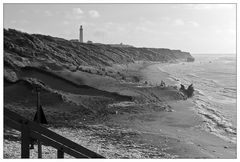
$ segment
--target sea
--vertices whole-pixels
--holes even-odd
[[[166,66],[161,66],[161,70],[167,72],[172,80],[175,81],[178,86],[181,84],[185,85],[186,89],[192,83],[195,90],[194,95],[191,100],[194,104],[193,110],[200,115],[203,119],[203,123],[199,128],[207,131],[227,140],[236,143],[237,129],[237,66],[236,55],[226,54],[213,55],[207,54],[201,54],[197,55],[193,55],[196,61],[185,63],[169,64]]]

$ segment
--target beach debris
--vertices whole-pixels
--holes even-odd
[[[177,86],[172,86],[173,88],[177,90],[178,89]]]
[[[185,91],[185,86],[181,84],[179,85],[181,86],[180,91]]]
[[[181,86],[179,90],[186,96],[188,97],[188,98],[193,96],[194,91],[193,84],[189,85],[187,89],[186,89],[184,85],[181,84]]]
[[[166,86],[165,82],[163,81],[161,81],[160,87],[163,88],[167,87]]]
[[[229,146],[225,146],[223,147],[227,149],[228,147]]]
[[[188,97],[192,97],[193,95],[194,90],[193,85],[192,83],[188,88],[187,91],[187,95]]]

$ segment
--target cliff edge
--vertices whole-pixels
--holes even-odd
[[[81,66],[95,66],[99,67],[106,66],[110,66],[114,64],[124,64],[131,63],[135,61],[152,61],[165,62],[188,61],[194,61],[194,58],[187,52],[183,52],[179,50],[173,50],[161,48],[138,48],[130,46],[126,47],[113,46],[104,44],[95,44],[81,43],[67,40],[50,36],[35,34],[31,34],[25,33],[12,29],[4,29],[4,66],[9,65],[13,67],[21,67],[39,65],[46,66],[46,62],[48,65],[48,67],[53,68],[57,65],[61,67]]]

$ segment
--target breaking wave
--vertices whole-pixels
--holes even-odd
[[[195,89],[194,96],[192,99],[195,105],[195,111],[202,117],[204,122],[200,127],[206,131],[208,131],[226,140],[236,143],[236,136],[237,132],[235,124],[236,120],[236,99],[237,95],[236,86],[236,68],[234,60],[236,58],[220,57],[216,59],[212,59],[211,64],[205,56],[204,58],[197,58],[195,62],[190,64],[187,63],[183,65],[180,64],[176,65],[170,65],[165,67],[161,67],[161,70],[168,72],[171,78],[176,81],[176,85],[183,84],[186,86],[192,83]],[[203,62],[205,58],[207,61]],[[231,64],[228,63],[231,61]]]
[[[201,127],[205,130],[209,131],[214,134],[227,140],[232,142],[236,142],[236,138],[237,130],[232,124],[220,111],[216,110],[216,108],[211,105],[211,103],[205,101],[198,98],[193,101],[195,103],[195,107],[198,113],[199,114],[203,117],[204,121],[204,123]]]

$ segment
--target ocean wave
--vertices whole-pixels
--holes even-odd
[[[236,128],[232,124],[236,119],[229,116],[225,112],[229,111],[221,106],[228,104],[232,106],[236,103],[236,89],[233,82],[230,82],[234,79],[233,75],[237,75],[231,70],[235,68],[231,68],[228,64],[225,69],[225,64],[221,63],[215,56],[210,60],[218,64],[208,64],[209,58],[203,57],[205,60],[199,60],[203,64],[196,62],[190,65],[186,63],[184,66],[178,65],[160,67],[159,69],[168,73],[172,80],[178,81],[178,84],[182,84],[186,86],[193,83],[195,90],[193,100],[196,106],[195,107],[196,113],[202,117],[205,122],[202,123],[203,129],[208,131],[222,138],[232,141],[236,141]],[[228,112],[232,116],[233,112]],[[225,61],[231,61],[229,60],[222,60]]]
[[[231,72],[223,72],[217,71],[208,72],[211,74],[215,75],[215,74],[227,76],[226,75],[236,76],[238,74]]]
[[[232,97],[227,95],[220,94],[216,96],[208,96],[207,99],[213,101],[217,103],[225,104],[228,103],[232,103],[232,104],[236,103],[236,99]]]
[[[198,89],[195,89],[195,93],[194,91],[195,95],[205,96],[205,94],[202,90]]]
[[[234,88],[225,87],[225,89],[224,87],[222,91],[221,89],[221,92],[226,93],[235,93],[236,95],[237,90],[238,89]]]
[[[158,66],[158,68],[157,66],[158,70],[162,71],[163,72],[167,73],[162,67]]]
[[[211,132],[214,132],[215,134],[225,138],[233,142],[236,137],[236,135],[237,131],[236,128],[232,126],[231,122],[226,119],[222,113],[212,107],[210,102],[208,102],[203,99],[195,99],[194,102],[195,103],[198,114],[199,114],[204,118],[205,124],[205,128]]]
[[[199,78],[200,77],[195,74],[191,73],[190,74],[186,74],[187,77],[195,78]]]

